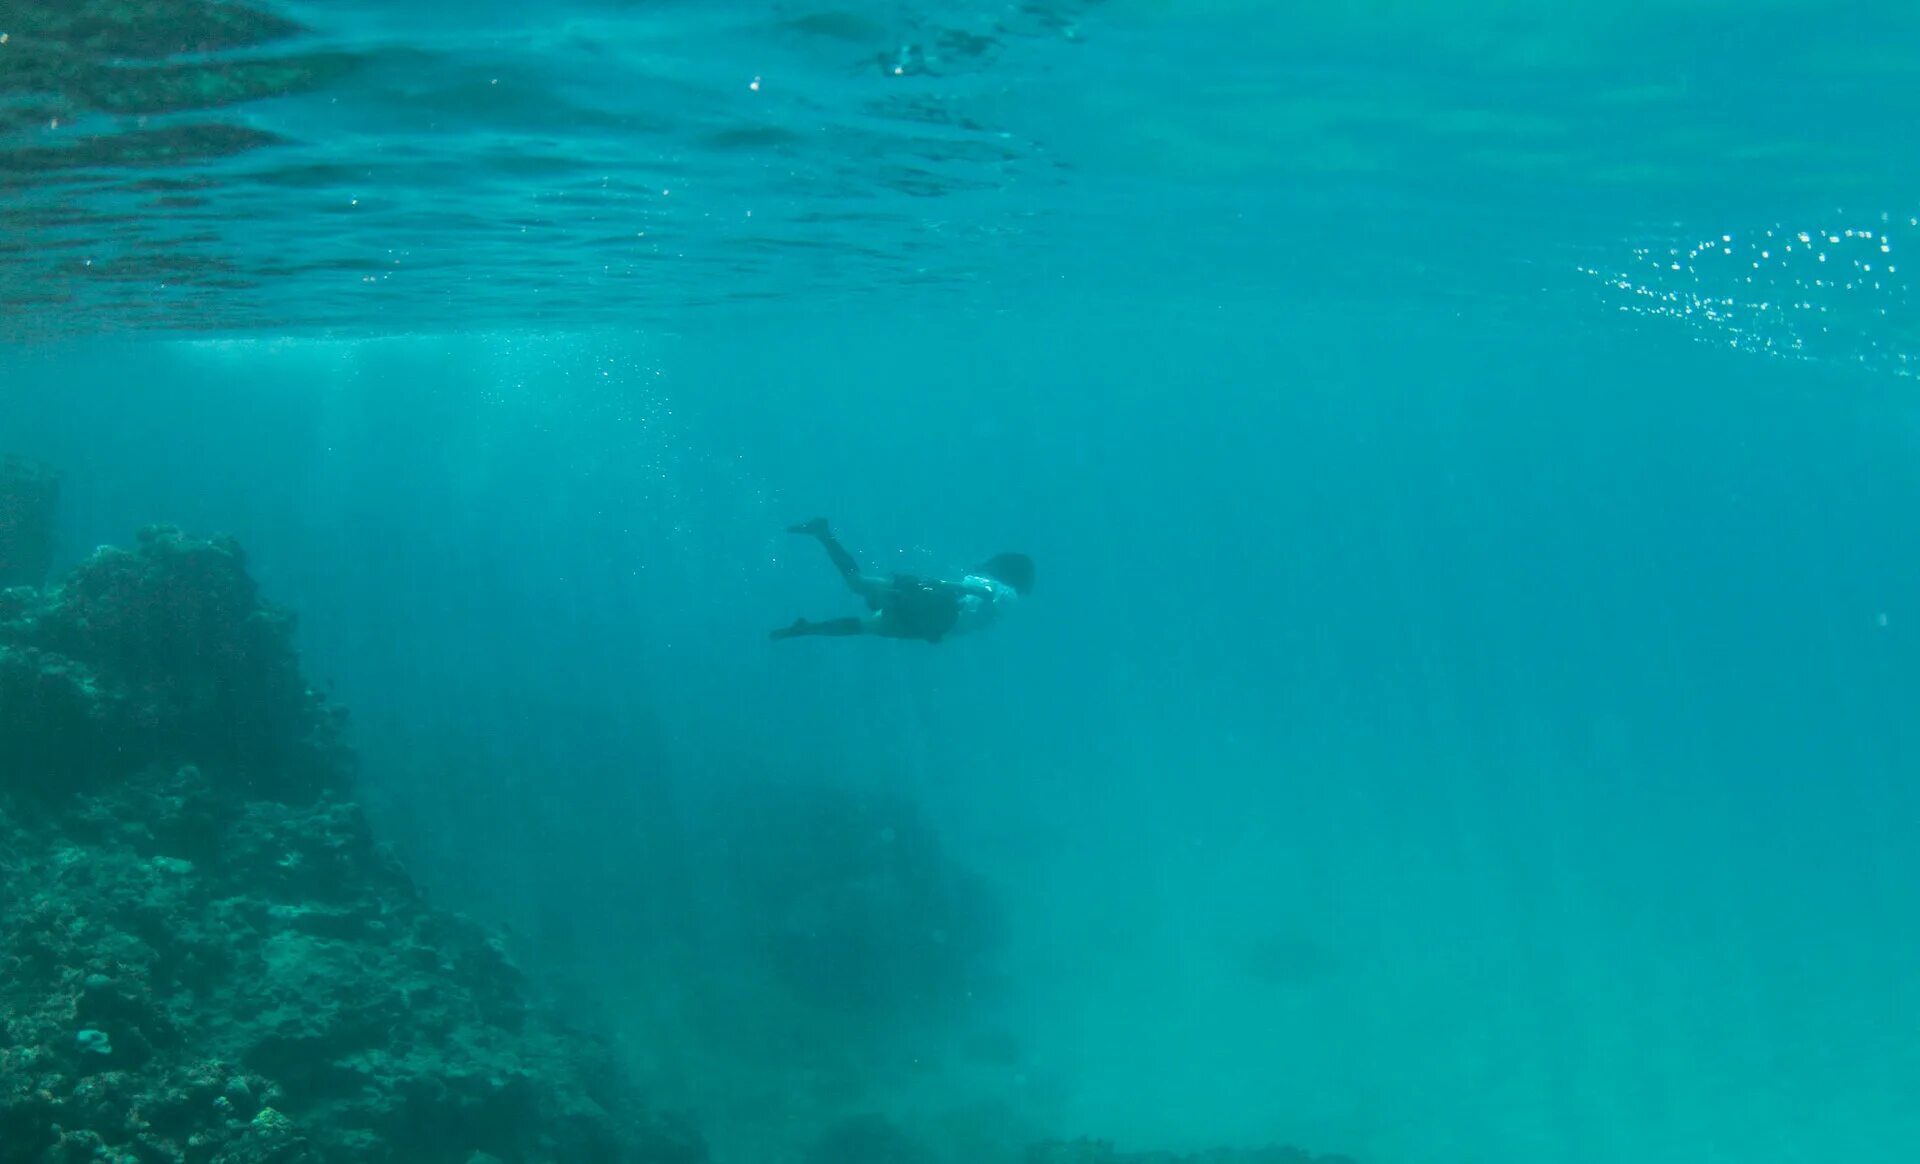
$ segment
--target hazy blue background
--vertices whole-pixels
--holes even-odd
[[[68,471],[70,556],[155,514],[241,536],[270,595],[299,609],[309,666],[359,715],[371,780],[442,893],[574,944],[555,957],[640,1039],[655,1008],[643,939],[673,869],[653,810],[765,773],[890,785],[921,799],[956,854],[1005,889],[1013,912],[1003,1012],[1028,1059],[967,1087],[1080,1130],[1172,1145],[1282,1137],[1390,1160],[1889,1158],[1920,1134],[1904,1095],[1915,1075],[1914,766],[1914,428],[1906,395],[1864,375],[1763,361],[1599,324],[1536,335],[1469,321],[1411,321],[1391,345],[1322,317],[1031,306],[1012,316],[942,319],[904,311],[848,344],[817,319],[756,318],[750,349],[697,326],[673,337],[460,338],[349,345],[212,345],[143,352],[140,382],[105,386],[131,354],[113,348],[25,356],[10,438]],[[870,560],[960,564],[1001,545],[1030,548],[1044,571],[1030,607],[991,637],[933,648],[881,642],[766,643],[765,628],[847,605],[822,561],[778,532],[789,517],[828,512]]]
[[[1763,231],[1872,225],[1849,269],[1900,257],[1913,160],[1868,155],[1899,115],[1910,17],[1892,9],[1768,65],[1813,9],[1700,4],[1613,24],[1613,6],[1536,17],[1500,4],[1466,22],[1392,9],[1389,25],[1252,6],[1128,4],[1080,13],[1072,55],[1006,59],[941,91],[1023,132],[1008,180],[905,196],[819,252],[791,240],[749,270],[699,250],[661,283],[593,277],[595,227],[554,208],[525,247],[453,259],[460,232],[419,235],[445,269],[375,300],[309,277],[225,303],[246,325],[209,339],[61,338],[7,348],[0,443],[65,471],[66,562],[153,519],[239,536],[269,597],[299,611],[307,670],[353,709],[382,825],[437,896],[514,927],[520,953],[581,1018],[614,1032],[664,1097],[699,1110],[724,1159],[755,1160],[840,1111],[883,1107],[950,1148],[1037,1132],[1110,1136],[1131,1149],[1288,1141],[1384,1164],[1781,1162],[1920,1159],[1920,857],[1917,853],[1920,406],[1906,377],[1907,289],[1775,254]],[[892,790],[919,804],[946,851],[1000,894],[1008,933],[971,1003],[860,1029],[759,997],[756,966],[730,952],[718,837],[768,783]],[[1039,562],[1033,600],[990,636],[944,644],[764,640],[767,628],[852,607],[815,547],[780,531],[822,513],[868,562],[931,571],[1020,548]],[[777,193],[784,230],[842,202],[708,142],[739,191]],[[584,20],[533,45],[552,73],[633,31]],[[1684,257],[1727,232],[1725,256],[1768,249],[1765,291]],[[516,18],[440,58],[487,73]],[[731,303],[675,309],[682,282],[701,283]],[[325,140],[310,105],[279,117]],[[1853,81],[1810,103],[1803,79]],[[312,223],[291,209],[262,238]]]

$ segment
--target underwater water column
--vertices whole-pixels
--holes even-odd
[[[55,534],[54,519],[58,501],[59,477],[50,467],[16,456],[0,456],[0,588],[18,586],[41,587],[50,568]]]

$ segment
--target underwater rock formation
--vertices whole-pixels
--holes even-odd
[[[726,855],[715,879],[726,915],[746,928],[747,956],[770,972],[799,1002],[849,1025],[876,1021],[891,1030],[963,1009],[965,1000],[984,991],[1006,934],[999,902],[985,883],[949,856],[916,804],[895,795],[833,787],[768,784],[751,785],[714,826],[714,848]]]
[[[1010,1155],[989,1149],[986,1155],[937,1151],[932,1144],[916,1138],[884,1116],[869,1113],[848,1117],[827,1128],[804,1155],[803,1164],[935,1164],[942,1161],[984,1164],[986,1159],[1011,1159]],[[1023,1164],[1356,1164],[1348,1156],[1319,1155],[1283,1145],[1249,1149],[1220,1148],[1187,1154],[1158,1151],[1120,1153],[1110,1142],[1091,1139],[1045,1141],[1028,1146],[1019,1157]]]
[[[239,547],[229,540],[192,540],[167,527],[143,530],[135,550],[103,548],[69,574],[58,590],[42,596],[17,591],[0,599],[0,778],[13,788],[47,784],[46,791],[112,780],[154,763],[197,763],[226,784],[300,801],[346,788],[351,762],[340,742],[341,713],[308,689],[297,668],[291,615],[261,603]]]
[[[885,1117],[869,1113],[844,1118],[826,1129],[815,1141],[804,1157],[804,1164],[936,1164],[937,1159],[931,1151]]]
[[[1026,1164],[1355,1164],[1349,1157],[1334,1155],[1318,1155],[1290,1147],[1271,1147],[1253,1150],[1217,1149],[1194,1154],[1177,1154],[1164,1152],[1122,1153],[1105,1141],[1080,1140],[1068,1142],[1054,1142],[1034,1146],[1027,1154]]]
[[[693,1164],[706,1158],[697,1134],[651,1111],[622,1079],[607,1046],[562,1026],[529,1003],[526,985],[484,930],[429,905],[407,875],[375,842],[356,803],[338,715],[301,682],[287,615],[260,604],[237,546],[156,529],[130,551],[103,549],[45,596],[14,589],[0,608],[0,1140],[0,1164],[657,1164]]]
[[[58,496],[58,478],[50,469],[19,457],[0,456],[0,589],[23,586],[37,588],[43,584],[53,559],[54,519]]]

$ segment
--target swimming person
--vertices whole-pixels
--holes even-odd
[[[999,553],[955,581],[896,574],[888,578],[862,574],[856,561],[832,534],[826,519],[820,518],[790,527],[788,532],[816,537],[850,589],[867,603],[869,614],[817,621],[798,618],[790,625],[770,632],[773,640],[815,635],[830,636],[872,635],[937,643],[950,635],[968,633],[990,624],[1018,598],[1030,594],[1034,578],[1034,564],[1026,554]]]

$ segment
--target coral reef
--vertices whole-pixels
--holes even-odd
[[[694,1164],[706,1156],[695,1132],[650,1110],[622,1078],[606,1045],[564,1027],[528,1002],[528,990],[495,941],[474,924],[429,906],[403,870],[377,846],[356,803],[337,715],[301,682],[287,615],[260,604],[237,546],[153,530],[132,551],[102,550],[46,595],[10,590],[0,610],[0,935],[0,1164]]]
[[[54,535],[54,517],[58,496],[59,479],[50,469],[19,457],[0,455],[0,589],[23,586],[38,587],[43,583],[51,564]]]
[[[0,1164],[702,1164],[708,1151],[695,1129],[652,1108],[626,1079],[608,1042],[571,1029],[539,1005],[498,941],[476,924],[432,906],[375,838],[358,803],[342,715],[303,681],[289,614],[262,602],[238,545],[156,526],[128,549],[101,548],[51,589],[0,589],[0,1108]],[[960,1037],[1004,936],[993,894],[947,854],[915,804],[892,794],[753,780],[713,803],[699,893],[710,894],[706,921],[726,931],[695,981],[737,975],[735,987],[709,986],[715,1019],[700,1042],[771,1080],[765,1103],[786,1130],[779,1157],[811,1164],[919,1164],[1015,1159],[1039,1133],[992,1119],[999,1138],[959,1137],[955,1126],[907,1127],[858,1109],[871,1099],[844,1081],[822,1041],[879,1073],[904,1069],[885,1049],[898,1041],[924,1059],[931,1032]],[[1105,1143],[1081,1141],[1026,1148],[1025,1164],[1347,1164],[1285,1148],[1195,1155],[1121,1154]],[[1002,1036],[978,1053],[1014,1064],[1019,1047]]]
[[[191,539],[168,527],[142,530],[136,549],[101,548],[48,595],[16,593],[0,601],[0,779],[15,789],[46,785],[49,792],[120,777],[153,763],[195,763],[232,785],[299,801],[344,788],[352,767],[340,740],[341,713],[306,687],[292,646],[293,616],[260,602],[240,549],[232,541]]]

